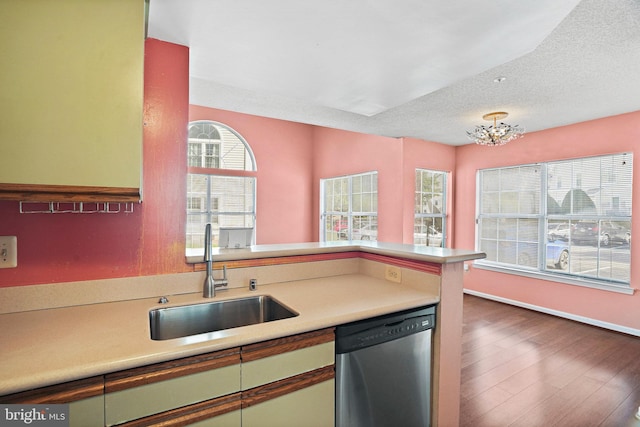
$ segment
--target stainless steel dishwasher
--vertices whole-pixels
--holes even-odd
[[[340,326],[336,328],[336,427],[396,427],[430,426],[431,404],[431,382],[432,330],[435,325],[435,306],[428,306],[369,319]]]

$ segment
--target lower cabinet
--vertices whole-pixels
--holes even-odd
[[[69,404],[69,426],[74,427],[103,426],[104,422],[104,381],[102,376],[98,376],[28,391],[0,397],[0,403],[5,404],[37,405],[44,404]]]
[[[335,410],[334,398],[335,370],[334,329],[327,329],[259,343],[243,347],[241,351],[242,365],[242,427],[332,426],[334,426]]]
[[[334,425],[335,414],[334,409],[334,373],[333,366],[312,371],[310,373],[297,376],[281,381],[252,389],[243,393],[242,408],[242,427],[283,427],[287,426],[296,427],[303,425],[307,427],[317,426],[321,427]]]
[[[155,425],[183,425],[214,416],[221,416],[240,408],[240,348],[200,355],[109,374],[105,376],[105,422],[107,426],[121,425],[132,426]]]
[[[133,427],[150,426],[242,427],[329,426],[334,426],[334,330],[330,328],[212,353],[175,360],[11,395],[0,397],[0,403],[33,404],[69,404],[70,426],[78,427],[121,426]]]

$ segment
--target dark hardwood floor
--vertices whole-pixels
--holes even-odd
[[[462,361],[460,425],[465,427],[540,426],[584,427],[595,426],[620,427],[640,425],[635,416],[640,404],[640,338],[615,332],[465,294]]]

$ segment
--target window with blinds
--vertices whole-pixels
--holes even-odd
[[[479,263],[529,272],[536,272],[583,280],[580,284],[598,282],[598,286],[628,286],[630,281],[633,156],[630,152],[617,154],[484,170],[478,171],[477,216],[477,248],[487,254],[487,258]]]

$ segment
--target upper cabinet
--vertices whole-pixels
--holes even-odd
[[[0,199],[50,201],[141,201],[142,164],[143,84],[145,0],[28,0],[2,0],[0,4],[0,53],[3,59],[0,75]]]

